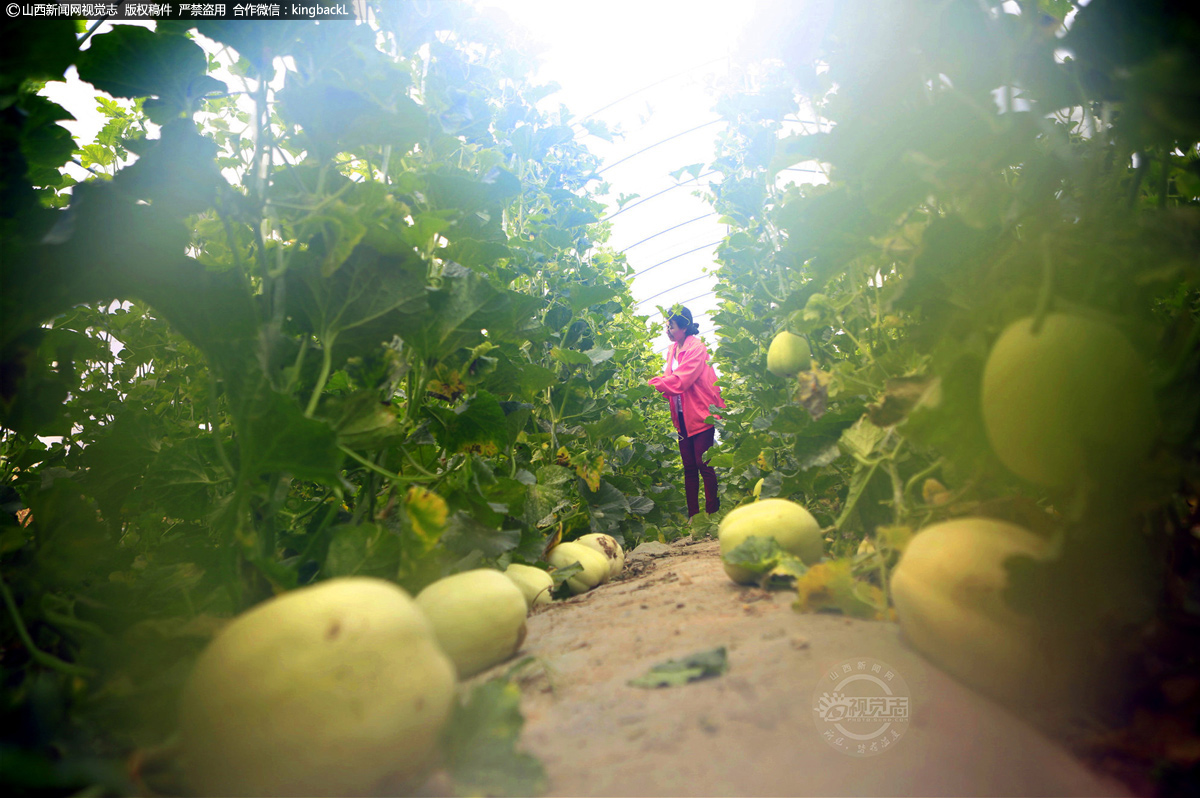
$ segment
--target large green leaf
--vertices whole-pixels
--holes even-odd
[[[341,454],[337,447],[337,433],[327,422],[306,417],[294,399],[273,390],[263,382],[255,393],[248,397],[245,403],[235,410],[242,438],[238,443],[243,476],[282,472],[290,473],[297,478],[338,485]]]
[[[130,142],[128,148],[139,156],[137,162],[122,171],[119,186],[133,198],[149,201],[173,216],[180,217],[206,209],[212,205],[219,187],[226,185],[215,164],[218,148],[212,140],[197,133],[191,120],[180,119],[170,121],[162,127],[160,138],[150,141]]]
[[[203,49],[194,41],[183,36],[158,33],[140,26],[122,25],[92,38],[89,48],[80,54],[77,63],[80,78],[116,97],[135,98],[155,96],[163,102],[163,114],[155,120],[163,122],[186,110],[194,109],[202,97],[211,92],[225,90],[224,84],[206,75],[207,60]]]
[[[287,275],[289,308],[327,345],[332,347],[343,334],[360,328],[376,330],[376,322],[384,318],[392,329],[397,325],[418,325],[427,312],[424,272],[422,265],[413,259],[383,255],[368,246],[358,246],[331,276],[324,275],[324,258],[311,257],[301,260],[290,268]],[[373,343],[377,345],[391,338],[379,330]]]
[[[524,722],[520,709],[521,692],[515,683],[499,677],[477,685],[458,703],[442,735],[441,744],[448,770],[458,795],[528,796],[541,794],[545,787],[545,772],[537,759],[517,748]]]
[[[70,160],[75,148],[75,143],[70,131],[57,123],[64,120],[74,120],[73,116],[62,107],[37,94],[27,94],[21,98],[19,106],[26,116],[20,132],[20,150],[27,163],[29,181],[34,185],[57,185],[61,179],[58,169]]]
[[[569,301],[573,311],[577,313],[587,308],[620,296],[620,290],[612,285],[605,284],[589,285],[581,284],[572,288],[569,295]]]
[[[78,49],[73,20],[46,18],[30,25],[28,20],[7,16],[0,18],[0,39],[6,43],[0,50],[0,101],[0,108],[9,105],[9,97],[26,80],[52,80],[61,78],[76,56]]]
[[[134,556],[133,551],[116,546],[112,535],[99,518],[96,505],[84,494],[70,472],[60,469],[43,469],[42,479],[44,487],[28,495],[27,499],[39,542],[35,555],[42,576],[50,586],[76,590],[90,580],[108,580],[109,573],[128,566]]]
[[[436,420],[433,429],[435,436],[448,452],[453,453],[465,450],[484,450],[491,455],[508,447],[508,426],[504,411],[496,397],[485,391],[481,390],[452,410],[435,407],[426,407],[427,412]]]
[[[403,432],[398,420],[396,410],[390,405],[384,404],[376,391],[360,391],[348,396],[327,398],[320,410],[320,415],[328,421],[336,431],[339,444],[358,449],[369,449],[383,446]]]
[[[229,45],[262,72],[272,66],[274,58],[287,55],[293,52],[301,35],[307,30],[315,27],[313,22],[304,20],[205,20],[201,19],[192,21],[159,21],[156,26],[158,30],[181,35],[192,29],[217,42]]]
[[[555,465],[541,467],[536,474],[537,483],[529,486],[524,511],[524,521],[529,528],[536,529],[549,528],[556,520],[556,513],[569,506],[568,489],[575,477],[573,470]]]
[[[508,294],[499,290],[489,283],[485,277],[458,265],[448,264],[443,273],[440,287],[427,291],[430,312],[419,316],[415,315],[401,320],[399,332],[404,341],[429,363],[435,363],[463,346],[472,346],[482,340],[482,330],[487,329],[490,337],[494,325],[498,325],[497,332],[502,334],[506,325],[515,325],[514,315],[518,315]]]
[[[495,558],[517,547],[521,540],[520,530],[504,529],[496,529],[480,522],[462,510],[450,515],[442,541],[449,551],[460,556],[468,556],[476,552],[487,558]]]
[[[597,491],[591,491],[581,479],[578,484],[580,494],[587,503],[589,512],[589,521],[592,532],[612,534],[625,519],[630,512],[630,506],[623,493],[607,481],[601,480]]]
[[[217,490],[230,481],[228,477],[220,468],[212,438],[206,436],[178,439],[161,449],[148,468],[145,481],[141,487],[145,498],[173,518],[195,521],[203,520],[209,511]]]
[[[333,531],[323,569],[324,575],[328,577],[373,576],[378,578],[391,579],[395,577],[400,563],[401,542],[399,536],[382,525],[367,523],[339,527]]]
[[[631,411],[622,409],[607,415],[599,421],[583,425],[593,442],[611,441],[622,435],[640,436],[646,433],[646,427],[643,421],[635,417]]]
[[[370,144],[390,145],[404,152],[427,135],[428,118],[424,110],[408,96],[400,95],[390,98],[391,107],[385,107],[364,93],[347,88],[344,83],[321,83],[293,85],[280,92],[279,100],[283,116],[301,125],[306,138],[321,159],[327,159],[343,149]]]

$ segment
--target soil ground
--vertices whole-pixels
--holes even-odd
[[[521,680],[526,725],[521,743],[545,765],[550,796],[1045,795],[1128,795],[1122,784],[1088,771],[1064,747],[941,672],[905,646],[895,625],[793,611],[791,591],[770,592],[735,585],[723,574],[717,541],[684,539],[650,554],[631,554],[621,579],[543,610],[529,619],[527,639],[518,656],[537,656],[542,666],[528,668]],[[813,716],[814,692],[830,670],[858,657],[882,661],[904,677],[910,693],[912,719],[900,739],[878,755],[859,757],[834,748],[823,739]],[[677,687],[645,689],[626,684],[656,664],[720,646],[727,648],[729,669],[722,675]]]

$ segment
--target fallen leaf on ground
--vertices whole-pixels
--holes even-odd
[[[721,675],[728,669],[726,650],[723,646],[718,648],[693,654],[682,659],[668,661],[655,665],[644,675],[628,682],[630,686],[646,688],[681,686],[690,682]]]

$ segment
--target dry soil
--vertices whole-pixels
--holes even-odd
[[[550,796],[682,796],[921,795],[1092,796],[1129,794],[1120,784],[1090,772],[1059,744],[941,672],[905,646],[895,624],[854,620],[827,614],[801,614],[792,609],[793,593],[736,586],[723,574],[716,540],[681,541],[649,554],[632,554],[622,578],[575,598],[559,602],[531,617],[521,656],[537,657],[542,666],[528,668],[520,679],[526,724],[521,744],[545,765]],[[912,717],[902,736],[879,754],[854,757],[823,740],[813,713],[814,692],[832,668],[867,658],[887,664],[907,681]],[[645,689],[626,684],[656,664],[720,646],[726,647],[730,669],[722,675],[677,687]]]

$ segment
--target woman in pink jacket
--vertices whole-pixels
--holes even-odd
[[[711,515],[719,509],[718,488],[715,469],[702,456],[714,443],[715,428],[704,420],[712,415],[709,405],[724,406],[707,349],[697,336],[698,329],[688,308],[681,308],[680,312],[669,319],[666,333],[673,343],[667,353],[665,373],[649,380],[649,384],[665,395],[671,406],[671,414],[679,436],[679,449],[685,473],[685,491],[689,519],[699,512],[699,483],[702,475],[705,489],[705,511]]]

